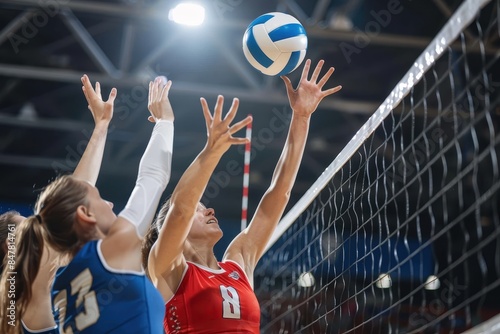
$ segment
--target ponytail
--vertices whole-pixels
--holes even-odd
[[[39,213],[23,220],[16,229],[15,238],[9,246],[11,251],[4,262],[4,267],[0,280],[0,334],[10,334],[22,332],[21,321],[32,296],[32,285],[38,273],[44,248],[44,241],[61,256],[72,256],[92,237],[84,231],[79,231],[76,222],[76,213],[78,206],[87,204],[87,187],[85,183],[76,179],[69,175],[59,177],[47,186],[40,195],[35,206],[35,212]]]
[[[150,225],[149,229],[145,236],[143,240],[141,252],[142,252],[142,262],[144,270],[148,278],[151,278],[149,273],[148,266],[148,262],[149,256],[151,249],[158,238],[160,230],[165,220],[167,214],[170,208],[171,204],[170,197],[164,203],[161,208],[154,222]]]
[[[8,240],[8,253],[4,261],[5,266],[0,279],[0,333],[11,334],[21,332],[21,320],[32,296],[32,283],[35,279],[38,273],[44,246],[44,232],[39,219],[35,216],[31,216],[23,220],[23,221],[17,228],[14,234],[16,242],[10,243],[11,239]]]
[[[11,233],[10,236],[12,236],[12,232],[15,231],[17,224],[24,219],[17,211],[12,210],[4,213],[0,215],[0,260],[2,261],[0,267],[0,275],[3,269],[3,262],[5,258],[8,253],[8,248],[7,250],[8,244],[7,239],[9,239],[9,233]]]

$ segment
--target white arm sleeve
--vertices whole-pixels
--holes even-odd
[[[144,237],[154,217],[160,198],[166,187],[171,175],[171,165],[173,146],[173,141],[174,127],[171,121],[160,120],[156,123],[147,147],[140,161],[138,175],[135,187],[125,207],[119,216],[126,219],[136,226],[137,232],[140,238]]]

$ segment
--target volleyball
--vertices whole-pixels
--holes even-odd
[[[279,12],[272,12],[260,16],[250,23],[243,37],[243,51],[246,58],[252,66],[264,74],[270,76],[285,75],[296,69],[304,59],[306,54],[308,41],[306,31],[300,22],[294,16]]]

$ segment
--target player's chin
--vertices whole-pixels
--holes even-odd
[[[222,229],[217,225],[219,224],[215,224],[218,226],[214,226],[214,234],[218,236],[218,239],[222,238],[223,234],[223,233]]]
[[[207,233],[213,234],[212,233],[216,234],[220,234],[222,237],[223,232],[218,223],[210,223],[212,224],[207,224],[206,229],[206,230],[210,232]]]
[[[209,228],[216,230],[215,231],[220,233],[222,234],[223,232],[219,225],[217,224],[210,224],[213,225]]]

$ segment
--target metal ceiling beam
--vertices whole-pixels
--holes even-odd
[[[74,132],[82,131],[84,129],[91,128],[91,126],[87,123],[68,120],[55,119],[51,119],[47,120],[36,118],[32,120],[28,120],[16,117],[10,116],[6,116],[0,115],[0,124],[4,125],[43,129]]]
[[[58,158],[52,158],[36,156],[27,156],[7,154],[0,154],[0,166],[17,166],[25,168],[35,168],[49,170],[57,170],[61,172],[71,172],[74,170],[74,166],[68,163],[66,159]],[[109,164],[106,163],[102,165],[100,175],[106,174],[110,174],[116,177],[128,177],[135,174],[138,166],[125,163],[121,163],[112,157],[106,157],[106,161],[113,161]],[[240,179],[236,177],[232,177],[225,188],[237,188],[241,187],[241,183]],[[176,169],[172,171],[171,179],[172,181],[177,180],[182,176],[182,171]],[[268,184],[268,180],[262,180],[266,182],[253,182],[252,187],[263,187]],[[116,168],[116,166],[120,166],[120,168]]]
[[[312,16],[309,20],[311,25],[312,24],[316,24],[322,20],[325,16],[327,10],[331,3],[331,0],[318,0],[314,8]]]
[[[249,71],[247,69],[241,61],[242,58],[236,56],[234,50],[229,48],[220,38],[221,37],[215,34],[209,36],[214,43],[221,54],[225,57],[229,64],[241,77],[246,83],[250,88],[257,89],[262,85],[253,74]]]
[[[120,53],[119,66],[120,71],[124,72],[128,72],[130,67],[132,51],[136,34],[135,25],[129,22],[124,25],[123,34]]]
[[[68,120],[56,119],[45,119],[41,118],[29,119],[0,115],[0,125],[7,125],[15,127],[33,128],[66,132],[82,132],[86,129],[89,134],[92,131],[93,127],[90,123]],[[111,141],[123,141],[128,142],[139,141],[138,139],[134,141],[133,132],[114,129],[108,133],[108,139]]]
[[[63,172],[72,171],[75,167],[68,163],[66,159],[58,158],[52,158],[36,156],[26,156],[6,154],[0,154],[0,165],[14,166],[18,166],[26,168],[34,168],[54,170],[54,169],[59,169]],[[101,174],[111,174],[117,176],[129,176],[131,172],[132,167],[129,169],[125,168],[127,164],[118,162],[110,158],[109,160],[113,161],[113,166],[120,166],[120,168],[112,167],[107,168],[105,163],[101,169]],[[136,169],[135,165],[132,169]]]
[[[120,6],[115,4],[103,3],[92,1],[85,2],[81,1],[70,1],[61,6],[61,8],[67,8],[73,11],[104,15],[105,16],[115,16],[146,21],[157,20],[168,21],[168,13],[151,7],[146,8],[130,6]],[[376,45],[391,46],[405,48],[414,48],[423,49],[432,41],[428,38],[420,38],[412,36],[404,36],[380,34],[370,36],[370,45]],[[311,26],[307,28],[308,38],[326,39],[338,41],[354,42],[355,38],[359,38],[359,33],[351,31],[338,31]],[[231,29],[245,31],[249,22],[244,22],[240,20],[235,20],[225,19],[206,22],[206,25],[210,25],[212,28],[224,30]],[[39,8],[44,3],[37,0],[3,0],[3,6],[8,5],[23,9],[32,7]],[[291,6],[289,0],[286,5]]]
[[[141,60],[139,64],[132,69],[132,72],[139,72],[150,66],[154,62],[159,58],[168,53],[169,48],[173,47],[178,41],[181,36],[180,34],[168,34],[165,38],[164,42],[159,45],[154,49],[147,53],[147,57]]]
[[[47,54],[55,53],[78,42],[75,39],[72,35],[67,34],[66,36],[58,40],[43,46],[43,52]],[[109,31],[111,26],[110,22],[106,21],[105,22],[101,22],[87,28],[87,32],[93,36],[95,36],[105,32]]]
[[[53,158],[49,158],[37,156],[25,156],[5,154],[0,154],[0,165],[22,166],[28,168],[34,168],[53,169],[53,166],[67,166],[69,171],[70,169],[69,165],[68,167],[66,159]]]
[[[154,20],[160,20],[168,23],[168,14],[166,10],[160,10],[153,6],[148,7],[140,6],[121,6],[114,4],[91,1],[71,1],[60,5],[60,11],[66,8],[76,12],[81,12],[101,15],[127,18],[135,20],[143,20],[147,22]],[[409,48],[424,49],[431,42],[431,38],[402,35],[388,34],[370,34],[370,45],[375,45],[399,48]],[[348,42],[352,43],[360,38],[360,31],[343,31],[320,28],[316,26],[307,26],[308,37],[315,39],[324,39],[342,42]],[[241,20],[235,20],[225,19],[206,22],[206,25],[211,27],[211,29],[219,29],[223,30],[232,29],[236,29],[243,32],[249,23]],[[37,0],[3,0],[0,7],[10,7],[23,9],[30,8],[34,8],[43,9],[44,2]],[[491,47],[486,47],[485,52],[488,54],[495,54],[499,49]],[[469,52],[482,52],[478,45],[477,47],[469,48]],[[460,43],[455,43],[452,48],[459,51],[462,50]],[[291,1],[285,1],[286,5],[293,7]],[[51,4],[54,2],[46,2]]]
[[[87,53],[94,61],[98,67],[112,77],[119,78],[119,72],[86,29],[81,23],[73,14],[70,10],[66,9],[62,11],[61,16],[62,20],[73,34]]]
[[[1,101],[14,91],[14,90],[19,84],[21,80],[20,80],[16,78],[14,79],[8,80],[3,87],[0,88],[0,101]]]
[[[168,20],[168,13],[151,6],[147,7],[141,6],[122,5],[114,3],[93,1],[69,1],[65,0],[63,4],[62,1],[19,0],[2,0],[0,7],[4,7],[8,6],[12,8],[16,8],[33,7],[39,9],[48,8],[48,6],[54,6],[50,9],[53,11],[57,10],[60,11],[65,8],[80,12],[110,16],[114,16],[130,18],[153,19]]]
[[[31,19],[32,15],[33,16],[36,11],[34,10],[27,10],[27,11],[19,15],[15,18],[1,31],[0,32],[0,45],[4,43],[9,37],[24,25],[27,20]]]
[[[198,96],[206,96],[222,94],[228,96],[237,96],[240,100],[244,100],[262,103],[281,104],[288,105],[288,99],[284,91],[282,93],[276,91],[250,90],[246,88],[236,88],[232,86],[220,86],[200,84],[192,82],[183,82],[177,81],[172,87],[172,92],[184,93]],[[79,83],[82,73],[70,70],[55,69],[14,65],[10,64],[0,64],[0,76],[16,77],[20,78],[44,80],[70,83],[74,84]],[[351,113],[371,114],[377,109],[380,103],[376,102],[364,102],[348,100],[343,100],[339,98],[327,98],[321,103],[321,108]],[[132,87],[145,84],[143,81],[153,79],[138,75],[137,76],[121,77],[119,81],[120,86],[125,87]],[[98,81],[102,84],[114,85],[118,84],[118,80],[100,73],[87,73],[94,81]]]
[[[293,0],[283,0],[281,1],[284,6],[289,9],[292,14],[301,22],[307,22],[309,18],[307,15],[297,3]]]

